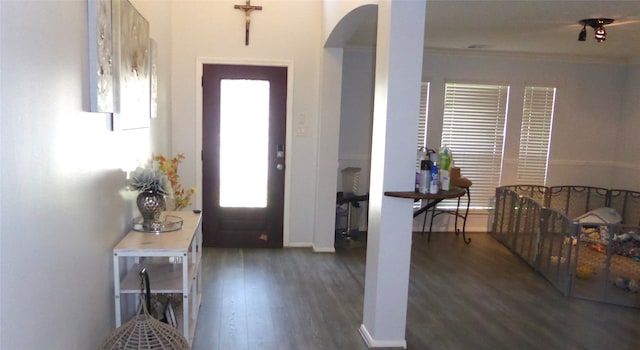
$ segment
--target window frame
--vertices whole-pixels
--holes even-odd
[[[441,146],[448,146],[452,151],[452,157],[456,166],[461,168],[462,175],[473,181],[470,209],[477,210],[487,210],[491,208],[490,201],[494,196],[495,188],[499,186],[501,181],[503,168],[509,103],[511,85],[499,83],[483,83],[450,81],[445,83],[441,140]],[[440,208],[453,208],[457,207],[457,201],[448,200],[441,203]],[[479,144],[483,144],[483,148],[478,148]]]
[[[552,86],[525,86],[523,97],[523,105],[520,128],[518,162],[516,173],[517,183],[522,184],[546,186],[548,169],[553,122],[555,107],[557,88]]]

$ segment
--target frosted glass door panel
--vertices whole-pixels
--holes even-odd
[[[221,79],[220,111],[220,207],[266,208],[267,203],[269,120],[269,104],[270,86],[269,81],[261,80]]]

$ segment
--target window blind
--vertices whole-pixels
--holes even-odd
[[[495,195],[495,189],[500,183],[502,164],[508,94],[509,86],[451,83],[447,83],[445,87],[445,102],[443,120],[442,145],[450,146],[456,167],[461,168],[462,174],[473,182],[471,190],[471,209],[489,209],[489,200]]]
[[[420,98],[419,121],[418,129],[418,133],[417,148],[426,147],[426,139],[429,99],[428,100],[430,86],[430,82],[423,82],[421,85]]]
[[[545,185],[547,172],[550,140],[552,125],[556,88],[550,87],[525,87],[520,139],[517,174],[518,183],[536,185]]]
[[[419,117],[418,125],[417,150],[421,149],[422,147],[426,147],[427,123],[428,119],[429,97],[430,82],[421,82],[420,100]],[[418,171],[420,165],[416,159],[416,168]]]

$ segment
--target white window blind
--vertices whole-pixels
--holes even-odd
[[[471,209],[484,209],[489,208],[489,199],[495,195],[495,188],[499,186],[501,173],[509,87],[501,85],[491,85],[447,83],[445,87],[445,101],[443,121],[442,144],[450,147],[455,165],[461,169],[462,174],[473,182],[471,189]]]
[[[550,138],[551,134],[556,88],[550,87],[525,87],[522,121],[521,126],[520,141],[517,174],[518,183],[537,185],[545,185],[547,172]]]
[[[424,82],[421,84],[420,99],[419,118],[418,127],[417,150],[426,147],[427,124],[428,118],[429,96],[430,82]],[[419,165],[416,159],[416,169],[419,170]]]
[[[423,82],[421,85],[420,98],[419,121],[418,129],[418,133],[417,148],[426,147],[426,142],[427,122],[428,118],[429,96],[430,82]]]

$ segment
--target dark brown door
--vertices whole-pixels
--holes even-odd
[[[205,64],[203,68],[203,235],[204,245],[230,247],[283,247],[284,183],[287,82],[287,67],[280,67]]]

